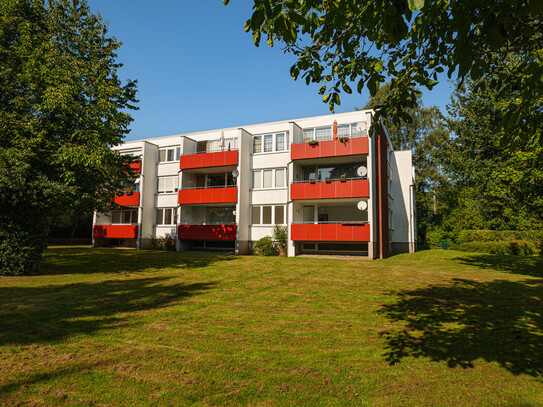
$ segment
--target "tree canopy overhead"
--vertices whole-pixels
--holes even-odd
[[[332,111],[340,102],[340,92],[361,92],[365,85],[373,97],[381,84],[391,79],[390,95],[378,106],[381,114],[396,120],[409,120],[403,108],[417,106],[417,87],[431,88],[436,85],[439,73],[446,72],[450,78],[478,80],[483,73],[492,73],[511,54],[531,54],[533,58],[525,58],[517,71],[522,73],[516,101],[505,106],[506,114],[502,123],[504,128],[511,129],[521,125],[529,131],[521,133],[511,133],[511,139],[526,139],[533,133],[528,130],[537,128],[543,116],[543,108],[531,109],[534,99],[540,100],[543,93],[543,2],[539,0],[379,0],[255,0],[252,15],[245,25],[245,30],[252,32],[255,45],[259,45],[263,36],[271,47],[277,42],[284,44],[286,52],[292,52],[298,59],[291,68],[291,76],[322,85],[319,92]],[[511,74],[500,69],[492,85],[498,92],[505,91],[504,87]],[[390,114],[393,107],[397,112]]]

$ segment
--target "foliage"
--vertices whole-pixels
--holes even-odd
[[[253,244],[252,248],[254,255],[267,256],[274,256],[278,254],[277,248],[273,240],[270,236],[265,236]]]
[[[489,230],[465,230],[460,233],[459,237],[462,241],[469,242],[493,242],[500,241],[523,240],[539,243],[543,241],[543,230],[526,230],[522,231],[510,230],[497,231]]]
[[[289,71],[294,79],[304,78],[307,84],[316,83],[322,85],[319,91],[332,112],[340,102],[340,92],[361,92],[365,85],[373,97],[387,78],[392,78],[390,92],[378,107],[377,115],[410,121],[406,109],[417,105],[418,86],[432,89],[437,83],[438,75],[446,70],[449,78],[455,75],[461,80],[468,78],[477,80],[486,72],[495,72],[493,86],[499,93],[507,93],[504,87],[511,79],[510,74],[500,69],[508,52],[536,52],[543,47],[543,8],[538,0],[486,2],[403,0],[376,2],[371,0],[351,1],[335,1],[319,0],[254,1],[252,17],[245,24],[245,30],[252,32],[255,45],[259,45],[263,34],[267,36],[267,44],[272,47],[277,40],[285,45],[285,50],[298,58]],[[533,58],[519,65],[514,79],[517,84],[517,101],[507,105],[503,125],[508,129],[514,128],[520,123],[532,130],[539,127],[543,113],[540,108],[535,116],[530,114],[530,101],[542,97],[543,58]],[[517,134],[507,133],[512,140]]]
[[[279,247],[279,251],[280,255],[286,256],[287,254],[288,234],[288,230],[286,226],[283,226],[275,225],[273,231],[273,238],[278,245]]]
[[[464,243],[459,246],[459,251],[489,253],[503,255],[533,255],[537,253],[536,247],[532,242],[519,240],[505,242],[501,241],[481,242],[470,242]]]
[[[176,241],[174,238],[170,237],[151,237],[150,249],[153,250],[176,251]]]
[[[126,110],[134,108],[135,96],[135,82],[131,81],[123,85],[116,72],[122,65],[115,61],[120,43],[114,38],[107,37],[106,25],[98,15],[92,14],[85,0],[4,0],[0,4],[0,118],[0,246],[3,270],[8,273],[35,272],[44,248],[49,224],[58,213],[89,214],[96,210],[108,211],[115,192],[131,175],[129,159],[110,149],[121,142],[132,119]]]

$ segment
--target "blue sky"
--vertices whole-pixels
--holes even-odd
[[[134,119],[127,140],[155,137],[248,124],[329,114],[328,106],[317,93],[320,86],[313,84],[307,86],[304,81],[294,81],[288,73],[295,57],[284,53],[277,45],[272,49],[264,42],[258,48],[253,45],[252,35],[243,31],[244,22],[250,17],[253,2],[249,0],[233,0],[225,7],[221,0],[162,0],[155,2],[139,0],[88,0],[93,12],[99,12],[109,24],[109,34],[123,41],[118,60],[125,65],[120,72],[121,78],[138,79],[139,110],[131,113]],[[423,101],[426,106],[437,105],[443,110],[449,99],[451,88],[445,79],[431,91],[424,91]],[[367,102],[369,94],[366,88],[362,94],[342,94],[341,105],[335,108],[338,113],[351,111]]]

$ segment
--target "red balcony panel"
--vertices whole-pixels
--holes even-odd
[[[370,239],[370,228],[369,224],[352,224],[347,223],[343,224],[291,224],[291,239],[294,241],[329,241],[333,242],[337,241],[346,242],[368,242]]]
[[[304,199],[323,199],[340,198],[363,197],[369,197],[369,183],[367,179],[360,179],[358,180],[348,180],[344,182],[338,181],[332,181],[331,183],[321,182],[317,182],[313,184],[309,183],[295,183],[291,184],[291,199],[295,200]]]
[[[321,141],[316,145],[313,146],[306,142],[294,144],[291,147],[291,159],[295,160],[300,159],[331,157],[350,155],[368,154],[368,137],[360,137],[358,138],[353,138],[344,143],[338,140],[333,140]]]
[[[141,169],[142,165],[141,161],[137,161],[137,162],[130,164],[130,168],[132,169],[134,173],[141,173]]]
[[[194,189],[182,190],[178,191],[178,204],[191,204],[214,203],[237,203],[237,187],[227,187],[223,188]]]
[[[93,229],[93,236],[96,238],[137,238],[138,232],[138,225],[95,225]]]
[[[138,206],[140,201],[140,194],[139,192],[135,192],[131,195],[124,194],[121,196],[115,196],[115,203],[122,206]]]
[[[224,151],[216,152],[185,155],[180,158],[180,169],[206,168],[209,167],[232,166],[237,166],[238,162],[238,150],[232,150],[228,151]]]
[[[236,240],[237,230],[237,225],[227,224],[229,225],[178,225],[178,238],[188,240]]]

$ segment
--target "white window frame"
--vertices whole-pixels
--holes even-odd
[[[158,160],[157,160],[159,164],[162,164],[174,162],[179,162],[180,158],[180,147],[176,146],[172,146],[174,147],[160,148],[158,151]],[[161,151],[165,151],[165,160],[161,161],[160,157]],[[171,151],[173,159],[172,160],[168,160],[168,152]]]
[[[119,210],[113,210],[111,216],[112,220],[111,224],[114,225],[134,225],[138,224],[138,210],[136,209],[123,209]],[[113,223],[113,212],[116,212],[121,213],[121,221],[123,217],[122,212],[131,212],[131,219],[130,223]]]
[[[251,226],[264,226],[268,227],[277,225],[284,226],[286,225],[286,205],[282,204],[266,204],[262,205],[251,205]],[[263,214],[264,216],[263,209],[265,207],[271,207],[271,223],[267,224],[262,223],[263,219]],[[277,224],[275,219],[276,211],[276,207],[283,207],[283,223]],[[260,219],[260,223],[254,223],[253,218],[253,208],[259,208]]]
[[[289,131],[280,131],[282,132],[270,133],[262,134],[253,136],[252,149],[252,153],[257,155],[262,154],[281,153],[289,151]],[[277,135],[284,135],[284,150],[277,150]],[[271,151],[264,151],[265,145],[265,139],[270,136],[272,137]],[[260,152],[254,152],[254,139],[260,139]]]
[[[330,127],[331,135],[330,140],[334,139],[333,138],[333,126],[317,126],[319,127],[307,128],[302,130],[302,136],[303,142],[307,142],[312,140],[316,140],[316,130]],[[359,132],[357,129],[358,122],[353,123],[338,124],[338,127],[342,127],[349,126],[349,134],[346,136],[349,138],[353,138],[353,133],[361,133],[362,135],[354,137],[356,138],[360,137],[364,137],[363,132]],[[311,136],[306,139],[306,132],[311,132]],[[339,135],[338,133],[338,137],[345,137],[345,135]],[[324,140],[327,141],[329,140]]]
[[[285,167],[281,167],[279,168],[266,168],[262,169],[252,170],[251,175],[251,190],[260,190],[279,189],[283,189],[287,188],[287,172]],[[272,187],[264,187],[264,171],[272,171]],[[276,172],[283,170],[283,187],[276,187]],[[256,172],[260,172],[260,186],[255,187],[254,182],[254,175]]]
[[[157,177],[157,193],[160,194],[170,194],[177,193],[179,189],[179,181],[178,176],[159,176],[161,177]],[[160,187],[160,180],[163,179],[173,179],[173,186],[172,190],[165,190],[167,189],[161,190]]]
[[[168,207],[164,208],[156,208],[155,216],[156,226],[173,226],[177,224],[177,208],[173,207]],[[171,218],[173,222],[174,223],[165,223],[166,213],[168,209],[171,213]],[[158,212],[163,210],[162,215],[162,222],[158,224]]]

